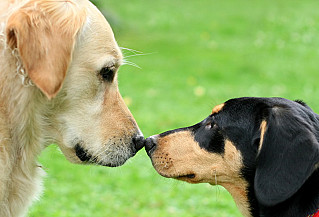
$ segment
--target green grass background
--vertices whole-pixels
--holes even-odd
[[[319,111],[319,89],[317,84],[319,59],[319,24],[318,1],[312,0],[255,0],[240,1],[234,0],[160,0],[156,1],[144,0],[125,1],[115,0],[94,1],[103,11],[112,25],[119,46],[140,51],[145,55],[129,57],[132,53],[125,51],[128,60],[140,66],[141,69],[127,65],[122,66],[119,73],[119,84],[121,92],[145,136],[159,133],[171,129],[190,125],[196,123],[209,115],[213,106],[221,103],[230,98],[245,96],[279,96],[291,99],[304,99],[315,111]],[[45,190],[40,201],[34,204],[28,216],[37,217],[85,217],[89,216],[100,217],[114,216],[119,217],[164,217],[168,216],[183,217],[204,217],[208,216],[221,217],[237,217],[241,216],[229,194],[221,187],[213,187],[207,184],[192,185],[160,177],[153,169],[144,149],[120,168],[106,168],[102,167],[73,165],[66,160],[56,146],[51,146],[43,152],[39,160],[46,169],[47,175],[44,182]]]

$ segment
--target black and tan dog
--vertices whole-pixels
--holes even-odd
[[[315,213],[319,206],[319,116],[301,101],[292,101],[281,98],[237,98],[228,101],[214,108],[212,114],[196,125],[166,132],[151,137],[146,140],[146,150],[152,161],[154,167],[160,175],[170,178],[174,178],[192,183],[199,183],[206,182],[214,185],[218,184],[224,186],[232,195],[237,205],[244,216],[255,217],[305,217]]]

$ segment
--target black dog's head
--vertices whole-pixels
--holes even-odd
[[[158,173],[165,177],[174,178],[192,183],[204,182],[223,185],[233,196],[239,207],[245,216],[251,216],[254,209],[259,206],[271,207],[283,202],[295,194],[319,166],[319,156],[318,129],[319,125],[318,116],[306,105],[299,101],[292,101],[281,98],[239,98],[230,100],[214,108],[212,114],[196,125],[166,132],[148,138],[146,144],[146,150],[152,161],[154,167]],[[257,204],[255,208],[253,203]]]

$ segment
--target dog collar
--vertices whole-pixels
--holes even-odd
[[[319,217],[319,209],[317,209],[314,214],[309,215],[306,217]]]

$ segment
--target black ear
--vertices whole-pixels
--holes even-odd
[[[315,168],[315,164],[319,162],[319,144],[314,134],[315,130],[311,121],[306,116],[302,117],[298,111],[291,108],[284,108],[277,107],[268,109],[266,120],[263,124],[264,130],[261,130],[261,138],[256,167],[255,181],[254,185],[256,197],[261,204],[265,206],[273,206],[290,198],[300,188],[313,172]]]

